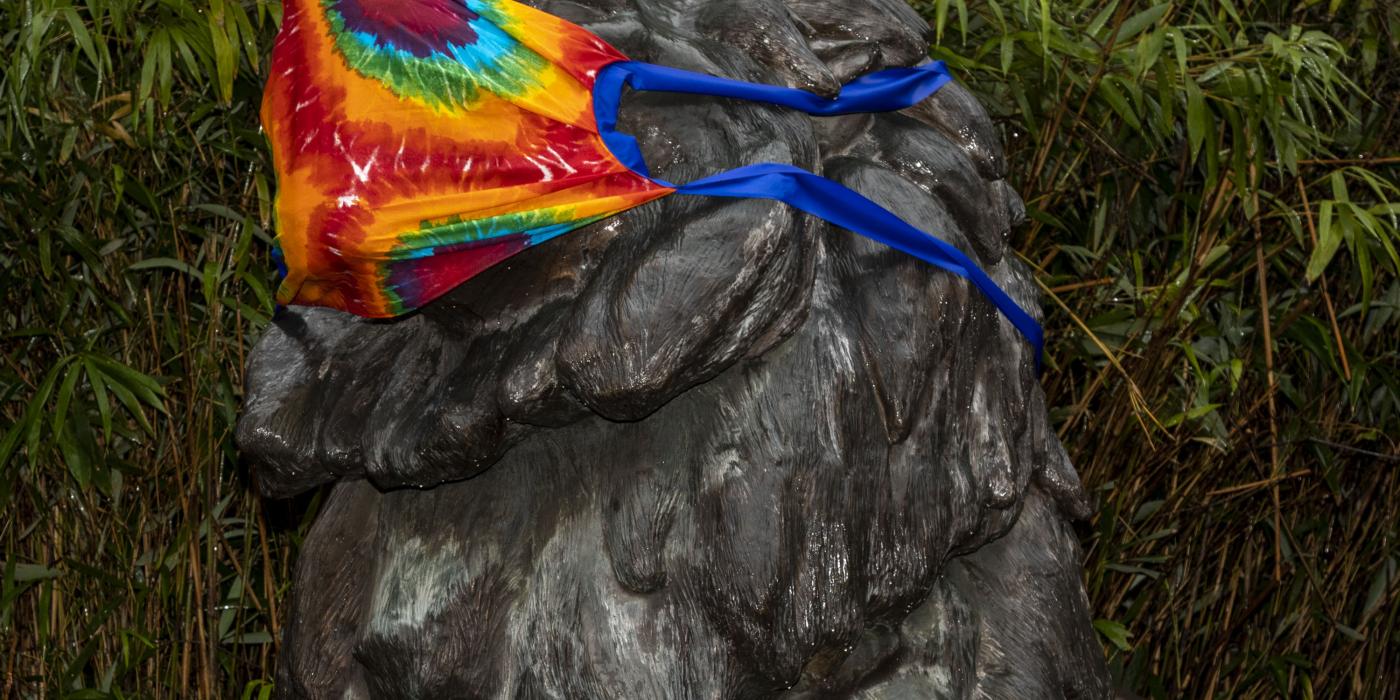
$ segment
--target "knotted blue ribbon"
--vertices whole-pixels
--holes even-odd
[[[638,91],[659,91],[734,98],[793,108],[815,116],[894,111],[918,104],[952,79],[942,61],[906,68],[892,68],[865,75],[844,84],[836,98],[826,98],[804,90],[738,81],[636,61],[622,61],[607,65],[598,75],[594,87],[594,112],[600,135],[615,157],[636,173],[680,193],[705,196],[773,199],[906,253],[966,279],[979,289],[1001,312],[1033,347],[1037,371],[1041,368],[1044,340],[1042,326],[988,276],[976,262],[952,245],[917,228],[862,195],[834,181],[788,164],[761,163],[740,167],[678,186],[651,176],[635,138],[615,130],[624,85]]]

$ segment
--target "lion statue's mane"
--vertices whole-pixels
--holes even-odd
[[[335,483],[300,553],[276,687],[289,698],[394,698],[1101,697],[1108,694],[1103,659],[1091,627],[1071,518],[1085,516],[1088,502],[1050,425],[1027,345],[989,302],[960,278],[773,202],[672,196],[527,250],[410,317],[379,323],[324,309],[288,308],[279,313],[251,357],[239,442],[264,493],[281,497]],[[1038,307],[1032,276],[1006,249],[1007,233],[1023,215],[988,115],[955,82],[904,112],[819,119],[757,104],[666,94],[633,94],[625,102],[621,129],[636,135],[658,176],[680,182],[759,160],[793,163],[844,183],[969,253],[1025,308]],[[865,72],[927,60],[928,25],[899,0],[543,0],[532,4],[590,29],[636,59],[833,95],[841,83]]]

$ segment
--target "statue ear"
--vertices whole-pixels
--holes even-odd
[[[638,420],[694,385],[710,379],[742,357],[756,353],[791,332],[805,315],[813,277],[812,257],[815,221],[776,201],[675,195],[658,200],[623,214],[559,332],[557,367],[564,386],[587,407],[610,420]],[[751,103],[665,93],[642,93],[629,96],[622,112],[620,130],[635,135],[653,174],[670,182],[689,182],[748,163],[768,161],[789,162],[808,169],[819,167],[819,154],[811,118],[793,111]],[[698,55],[690,45],[659,42],[649,48],[648,57],[665,64],[735,75],[756,68],[750,58],[728,48],[709,55]]]
[[[962,141],[955,141],[947,137],[943,129],[931,128],[905,114],[881,114],[869,131],[882,165],[916,186],[946,209],[958,230],[971,243],[971,251],[986,268],[1001,261],[1017,209],[1023,211],[1019,198],[1003,181],[985,179],[976,163],[977,152],[970,155],[966,135],[972,128],[960,129]],[[942,236],[947,229],[946,225],[931,230]]]
[[[675,206],[658,208],[659,215],[643,230],[631,231],[610,250],[607,266],[594,277],[563,324],[556,361],[565,386],[594,412],[614,420],[639,420],[687,389],[709,379],[763,344],[763,338],[797,326],[804,314],[811,283],[811,220],[780,204],[757,200],[708,200],[675,198]]]
[[[927,99],[900,112],[933,128],[958,147],[962,154],[969,159],[979,175],[989,181],[1004,179],[1007,175],[1007,164],[1002,142],[986,109],[968,89],[953,79]]]
[[[288,496],[336,479],[367,477],[380,487],[427,486],[468,477],[487,467],[535,425],[559,425],[587,415],[587,411],[560,389],[554,373],[554,344],[579,278],[570,268],[579,264],[569,250],[546,244],[552,251],[530,251],[479,276],[419,312],[390,321],[367,320],[329,309],[293,307],[280,311],[251,355],[245,381],[246,395],[237,437],[262,491],[270,496]]]

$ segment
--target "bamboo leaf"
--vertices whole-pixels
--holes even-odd
[[[43,424],[41,418],[48,403],[53,391],[71,358],[65,357],[51,368],[26,407],[21,422],[26,425],[25,445],[31,469],[37,467]]]
[[[56,400],[56,407],[53,413],[51,431],[53,435],[58,436],[62,431],[62,427],[68,416],[69,406],[76,388],[77,380],[81,377],[82,373],[76,365],[70,364],[65,371],[63,381],[59,388]]]
[[[1160,28],[1147,35],[1138,45],[1136,50],[1137,64],[1134,74],[1140,78],[1146,74],[1158,61],[1165,45],[1165,31]]]
[[[86,489],[91,482],[93,470],[90,450],[86,449],[84,442],[85,435],[79,425],[81,419],[75,414],[68,417],[63,427],[57,434],[57,444],[70,473],[80,489]]]
[[[1124,21],[1119,30],[1117,40],[1119,44],[1125,44],[1156,23],[1164,16],[1170,7],[1170,3],[1161,3],[1139,12]]]
[[[1123,94],[1111,79],[1105,79],[1099,85],[1099,90],[1112,109],[1132,128],[1136,130],[1141,128],[1135,108],[1128,101]]]
[[[155,46],[156,39],[154,35],[145,50],[141,69],[137,92],[138,99],[144,100],[153,97],[154,91],[157,63],[157,52]],[[157,30],[156,36],[162,36],[161,32]]]
[[[110,441],[112,431],[111,408],[106,388],[104,375],[94,367],[93,361],[84,356],[83,363],[89,382],[93,389],[101,423],[104,440]]]
[[[1185,37],[1180,29],[1174,27],[1168,29],[1167,32],[1172,41],[1174,53],[1177,63],[1177,71],[1179,75],[1184,76],[1188,75],[1188,57],[1190,54]]]
[[[142,409],[141,402],[131,390],[123,384],[114,380],[99,369],[98,371],[103,374],[106,381],[106,386],[126,409],[128,413],[138,424],[145,433],[153,435],[154,431]]]
[[[1191,78],[1184,76],[1184,83],[1186,90],[1186,100],[1187,128],[1189,147],[1189,153],[1193,162],[1208,136],[1211,129],[1211,121],[1204,96],[1199,88]]]
[[[0,438],[0,475],[4,475],[4,468],[18,447],[21,439],[27,432],[28,424],[25,420],[14,422],[6,431],[2,440]]]
[[[211,9],[208,15],[209,37],[211,41],[216,69],[216,80],[220,99],[226,103],[231,100],[236,58],[234,51],[234,44],[230,39],[228,32],[230,28],[225,22],[225,8],[223,0],[213,0],[210,4]]]
[[[1109,19],[1113,16],[1119,5],[1119,0],[1112,0],[1111,2],[1105,3],[1085,28],[1085,33],[1090,36],[1101,37],[1103,30]]]
[[[1093,622],[1094,629],[1120,651],[1128,651],[1132,648],[1129,642],[1130,634],[1125,626],[1118,622],[1105,619],[1098,619]]]
[[[191,265],[179,260],[163,257],[156,257],[139,261],[128,266],[128,271],[136,271],[158,269],[169,269],[177,271],[196,279],[200,277],[200,273]]]
[[[99,81],[103,73],[103,62],[95,47],[86,25],[73,8],[64,8],[62,12],[67,23],[79,48],[88,58],[90,63],[97,70]]]
[[[155,379],[127,366],[108,358],[97,356],[92,356],[92,360],[101,367],[103,373],[110,378],[116,379],[119,383],[136,393],[145,403],[158,410],[164,410],[161,399],[164,394],[163,389]]]
[[[1331,200],[1320,203],[1318,218],[1318,242],[1309,259],[1305,274],[1308,283],[1314,282],[1324,272],[1342,243],[1342,234],[1334,223],[1334,204]]]

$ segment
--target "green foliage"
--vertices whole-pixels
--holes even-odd
[[[934,50],[986,103],[1003,130],[1014,183],[1027,201],[1031,220],[1016,245],[1048,293],[1050,349],[1046,383],[1060,434],[1102,506],[1087,540],[1089,587],[1103,640],[1120,684],[1150,697],[1390,696],[1400,688],[1396,561],[1400,560],[1400,314],[1400,174],[1399,5],[1376,2],[1189,2],[931,0],[916,3],[940,34]]]
[[[271,313],[267,251],[268,179],[255,113],[261,82],[258,71],[278,19],[278,6],[266,2],[103,0],[86,2],[4,0],[0,2],[0,54],[6,62],[0,84],[0,333],[0,531],[5,553],[0,570],[0,638],[5,648],[0,697],[175,697],[223,695],[228,684],[267,676],[294,528],[268,528],[265,509],[247,488],[230,439],[248,338]]]
[[[1033,218],[1016,243],[1047,291],[1051,367],[1045,378],[1058,428],[1102,506],[1085,538],[1095,623],[1120,684],[1149,696],[1384,696],[1397,688],[1400,466],[1400,293],[1397,221],[1398,11],[1382,2],[1190,2],[928,0],[917,3],[941,33],[934,50],[984,99],[1003,130],[1016,183]],[[5,553],[0,569],[0,697],[267,697],[290,562],[315,503],[264,504],[250,491],[231,444],[245,352],[269,314],[269,179],[255,111],[278,6],[263,0],[0,0],[0,299],[0,531]]]

